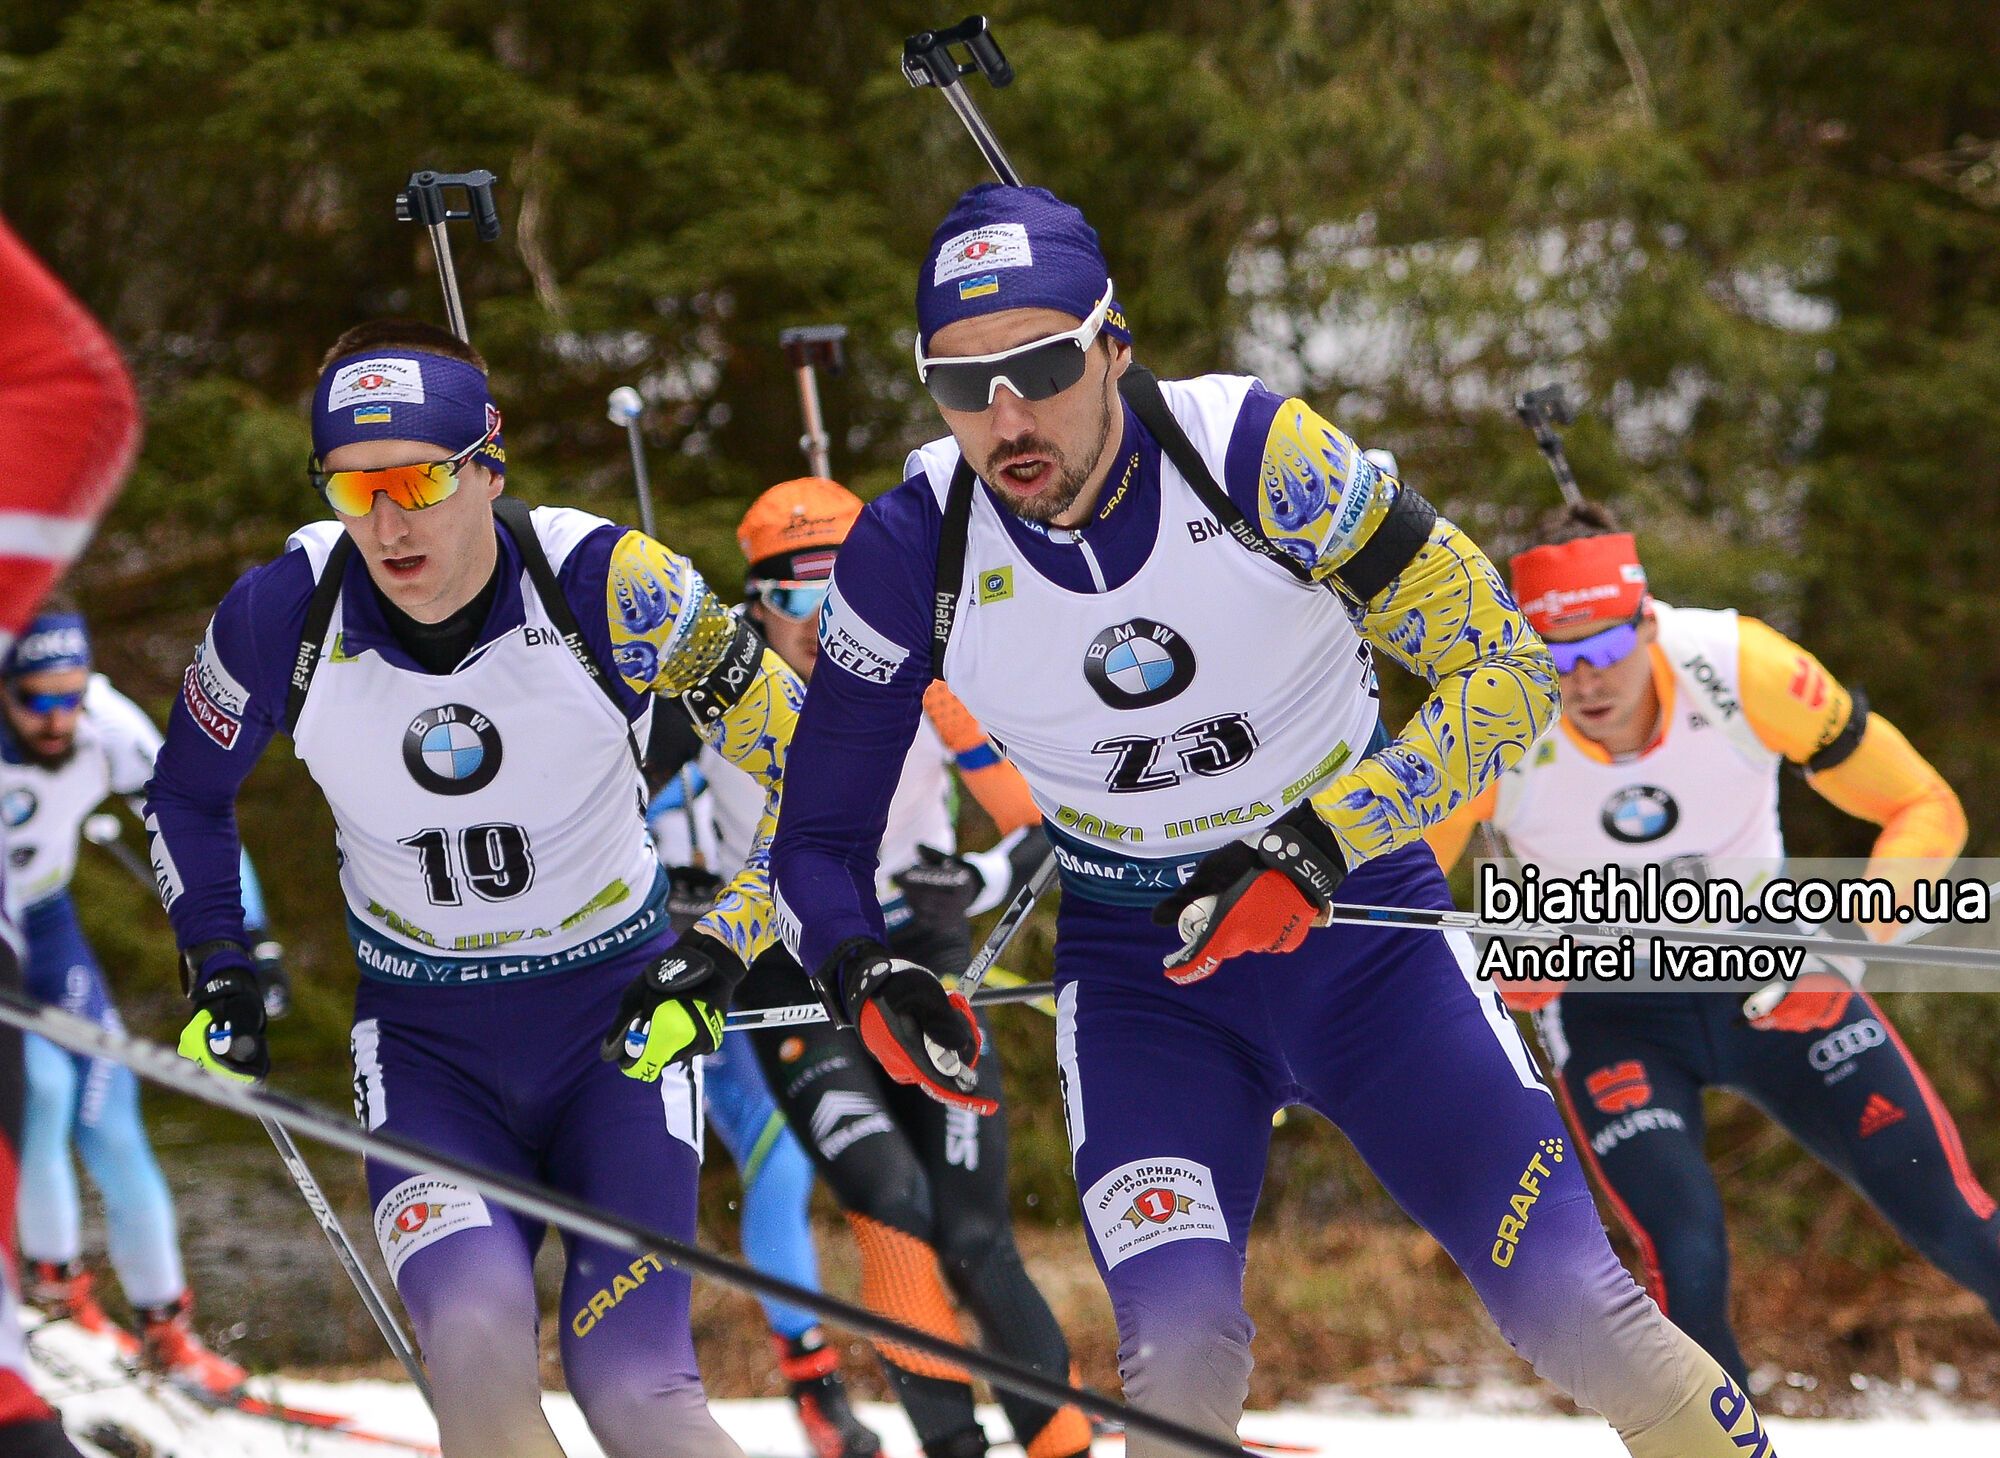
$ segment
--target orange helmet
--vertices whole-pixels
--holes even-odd
[[[809,580],[831,575],[834,554],[864,507],[861,500],[838,483],[817,476],[785,481],[766,490],[749,507],[737,528],[737,538],[753,577],[790,580]]]

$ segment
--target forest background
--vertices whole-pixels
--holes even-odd
[[[977,96],[1025,176],[1082,205],[1098,228],[1144,361],[1167,376],[1234,369],[1303,395],[1364,444],[1394,448],[1407,478],[1501,558],[1555,499],[1550,478],[1508,406],[1517,389],[1560,379],[1584,408],[1568,444],[1584,488],[1638,530],[1656,591],[1677,604],[1741,607],[1796,635],[1910,735],[1965,798],[1975,855],[2000,853],[2000,536],[1993,532],[2000,425],[2000,9],[1983,0],[1341,0],[1103,0],[994,4],[988,9],[1020,80]],[[321,351],[348,324],[379,314],[442,317],[427,242],[391,208],[411,170],[493,168],[506,230],[496,246],[456,240],[474,338],[493,364],[517,494],[634,519],[626,441],[603,415],[613,385],[638,385],[663,535],[727,592],[741,579],[732,526],[757,489],[802,472],[795,386],[776,345],[783,326],[838,322],[851,328],[848,373],[823,380],[836,474],[867,496],[895,483],[907,448],[939,432],[909,365],[914,270],[937,219],[984,168],[937,98],[910,91],[896,67],[904,35],[959,17],[912,1],[413,0],[19,0],[0,9],[0,210],[111,327],[140,378],[149,428],[136,475],[75,577],[114,680],[162,719],[211,608],[234,577],[323,510],[304,485],[305,408]],[[1992,1330],[1900,1246],[1866,1207],[1740,1103],[1718,1099],[1711,1131],[1750,1307],[1770,1316],[1748,1346],[1784,1366],[1801,1347],[1922,1377],[1940,1360],[1987,1361]],[[341,1099],[352,977],[331,868],[331,822],[299,763],[276,748],[246,787],[241,816],[299,985],[301,1009],[276,1040],[282,1084]],[[1332,1260],[1328,1239],[1426,1269],[1385,1198],[1337,1135],[1296,1116],[1278,1135],[1263,1218],[1317,1275],[1294,1292],[1303,1343],[1388,1278]],[[1892,1004],[1989,1181],[2000,1177],[2000,1017],[1988,998],[1933,996]],[[1019,1213],[1075,1258],[1079,1247],[1045,1021],[1005,1014]],[[179,1021],[164,919],[106,861],[87,861],[78,899],[136,1027],[163,1036]],[[257,1133],[161,1100],[175,1168],[203,1175],[256,1158]],[[1786,776],[1786,822],[1797,853],[1863,856],[1872,836]],[[359,1356],[367,1343],[350,1325],[339,1340],[273,1335],[265,1355]],[[711,1223],[725,1235],[731,1172],[712,1160]],[[1014,961],[1029,976],[1046,973],[1046,916]],[[1826,1324],[1806,1290],[1848,1314]]]

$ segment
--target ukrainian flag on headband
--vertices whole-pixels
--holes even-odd
[[[390,408],[385,405],[355,406],[352,419],[354,424],[388,423],[392,418]]]
[[[981,297],[997,293],[1000,287],[997,274],[989,273],[965,279],[959,284],[958,293],[959,299],[964,300]]]

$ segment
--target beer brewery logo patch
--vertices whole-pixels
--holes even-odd
[[[1680,813],[1677,802],[1664,788],[1637,784],[1620,790],[1607,801],[1601,813],[1601,825],[1608,835],[1621,843],[1632,844],[1655,841],[1669,834],[1677,825]]]
[[[1167,626],[1142,618],[1135,618],[1100,632],[1085,651],[1084,675],[1099,698],[1114,709],[1141,709],[1164,702],[1183,692],[1193,680],[1196,666],[1193,652],[1184,637]]]
[[[493,721],[479,711],[460,704],[449,704],[421,712],[411,721],[403,736],[402,755],[408,771],[420,787],[443,796],[474,793],[489,784],[497,774],[502,760],[502,742]]]

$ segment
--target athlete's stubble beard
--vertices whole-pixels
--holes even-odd
[[[43,750],[26,740],[17,738],[17,748],[24,762],[32,767],[45,771],[53,771],[61,769],[73,759],[76,753],[76,739],[72,734],[58,751],[51,752]]]
[[[1048,526],[1068,513],[1091,482],[1091,478],[1105,454],[1113,424],[1112,391],[1106,390],[1100,396],[1100,418],[1093,443],[1081,461],[1076,461],[1047,438],[1035,434],[1010,442],[990,454],[981,475],[988,484],[1004,482],[1003,467],[1018,457],[1040,455],[1048,457],[1056,466],[1057,478],[1054,490],[1040,493],[1029,499],[1018,499],[1001,484],[994,484],[995,493],[1009,511],[1021,518]]]

